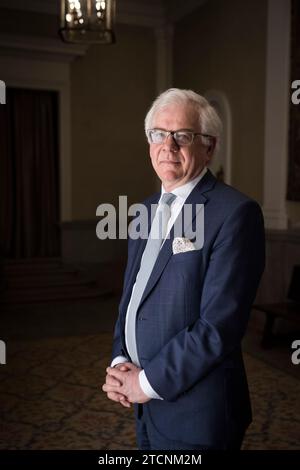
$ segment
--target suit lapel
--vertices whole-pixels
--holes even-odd
[[[188,234],[189,229],[199,210],[195,204],[206,204],[209,198],[205,193],[209,192],[216,185],[216,179],[209,170],[207,172],[192,191],[184,204],[192,204],[192,217],[189,221],[184,219],[184,213],[182,208],[181,214],[183,215],[183,236]],[[169,238],[165,240],[155,264],[143,294],[140,304],[140,306],[156,284],[165,267],[173,253],[172,246],[174,238],[174,225],[170,232]]]
[[[151,218],[151,205],[158,203],[160,197],[160,193],[156,193],[146,204],[148,213],[148,224],[146,229],[146,238],[139,238],[133,242],[135,245],[135,250],[133,256],[127,261],[131,263],[128,267],[129,272],[127,281],[122,299],[122,307],[120,308],[127,307],[131,296],[133,285],[135,282],[138,271],[140,267],[141,258],[145,248],[150,230],[152,221]]]

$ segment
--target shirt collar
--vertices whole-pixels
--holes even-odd
[[[206,173],[207,171],[207,167],[204,167],[200,174],[196,177],[183,185],[178,187],[171,191],[174,195],[180,199],[185,201],[191,192],[198,183]],[[166,191],[162,183],[161,188],[161,197]]]

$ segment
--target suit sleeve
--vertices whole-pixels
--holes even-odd
[[[154,389],[164,400],[173,401],[199,381],[224,360],[227,355],[239,346],[245,332],[251,308],[264,267],[265,251],[265,244],[263,218],[259,205],[253,201],[248,200],[240,204],[224,221],[210,251],[208,266],[204,279],[199,314],[196,321],[177,333],[145,367],[145,375]]]
[[[111,362],[114,362],[114,359],[121,356],[129,362],[131,362],[127,354],[122,345],[121,339],[120,322],[120,318],[118,318],[116,322],[114,330],[113,345],[112,349]]]
[[[112,349],[111,362],[114,362],[114,359],[119,356],[123,356],[127,361],[131,362],[130,358],[129,358],[127,353],[124,349],[122,345],[121,336],[120,311],[114,328],[113,343]],[[124,275],[124,279],[123,286],[124,284],[123,293],[124,293],[125,288],[128,276],[129,266],[128,260],[127,263]],[[130,248],[130,243],[128,243],[128,252]]]

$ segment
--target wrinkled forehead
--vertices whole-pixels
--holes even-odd
[[[200,130],[200,123],[199,114],[196,109],[194,105],[190,103],[174,103],[172,104],[167,104],[157,109],[154,114],[151,127],[160,128],[168,130],[185,129],[189,129]]]

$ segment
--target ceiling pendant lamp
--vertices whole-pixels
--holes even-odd
[[[111,44],[115,42],[115,35],[113,30],[115,18],[115,0],[61,0],[61,27],[59,31],[62,38],[65,42],[75,43],[96,44]]]

